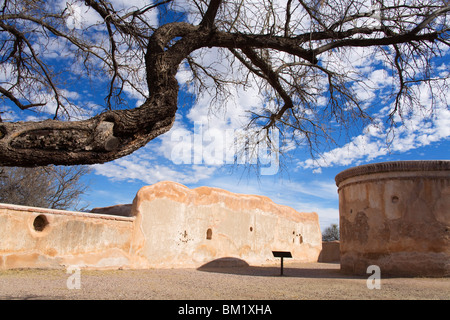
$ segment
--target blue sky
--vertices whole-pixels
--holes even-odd
[[[434,159],[450,159],[450,109],[444,101],[437,101],[431,110],[431,96],[427,85],[412,85],[422,107],[403,119],[396,118],[398,125],[393,135],[388,129],[387,116],[392,108],[392,74],[385,66],[385,58],[373,49],[355,48],[344,52],[345,56],[326,57],[319,63],[327,63],[328,68],[342,69],[355,74],[363,84],[349,83],[374,118],[374,123],[353,127],[347,137],[338,132],[332,134],[338,144],[326,145],[313,160],[306,147],[301,145],[297,146],[277,133],[273,132],[281,149],[286,156],[275,163],[274,158],[257,157],[260,161],[264,160],[259,168],[248,165],[252,160],[242,161],[243,165],[229,164],[225,158],[230,149],[226,134],[238,135],[248,119],[248,110],[255,110],[268,102],[263,100],[259,91],[259,83],[250,81],[245,88],[232,85],[228,88],[230,95],[218,105],[214,105],[214,90],[203,92],[203,95],[194,96],[194,91],[188,85],[191,74],[183,63],[180,67],[177,78],[181,87],[177,119],[171,131],[153,140],[145,147],[126,157],[104,164],[92,166],[92,173],[84,179],[90,184],[90,190],[81,200],[91,208],[132,202],[135,195],[141,187],[165,180],[175,181],[191,188],[202,186],[219,187],[233,192],[268,196],[276,203],[290,206],[300,212],[317,212],[322,230],[330,225],[339,221],[337,188],[333,178],[341,171],[357,165],[384,161]],[[98,91],[106,81],[94,78],[92,82],[81,81],[66,91],[76,105],[90,106],[89,112],[98,112],[106,93]],[[242,71],[227,64],[221,51],[213,48],[195,51],[193,58],[198,62],[230,75],[231,79],[242,79]],[[2,117],[7,121],[30,120],[41,120],[54,114],[55,105],[50,100],[48,104],[37,113],[20,112],[9,104],[4,104]],[[73,14],[67,22],[68,27],[76,29],[92,25],[99,19],[95,13],[84,8],[81,1],[70,6]],[[52,42],[47,44],[42,55],[57,65],[68,61],[72,53]],[[449,47],[442,49],[443,56],[433,61],[434,71],[437,75],[447,76],[450,68]],[[129,106],[139,105],[142,101],[131,88],[124,87]],[[113,0],[115,7],[139,5],[147,3],[142,0],[125,1]],[[162,21],[156,9],[148,12],[148,18],[154,21]],[[187,4],[182,0],[174,2],[177,8],[187,8]],[[0,81],[7,81],[9,74],[0,72]],[[323,99],[318,99],[317,104],[324,104],[328,93],[323,92]],[[185,18],[195,22],[198,16],[186,14]],[[83,72],[74,68],[76,76],[82,80]],[[214,89],[214,84],[205,79],[205,83]],[[66,1],[55,0],[66,6]],[[444,95],[450,95],[446,86]],[[256,16],[258,8],[257,3],[254,8]]]

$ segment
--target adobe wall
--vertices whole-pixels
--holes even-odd
[[[444,161],[405,161],[370,164],[345,170],[336,176],[339,195],[341,270],[347,273],[366,274],[368,265],[379,265],[382,274],[409,276],[450,276],[450,161]]]
[[[300,213],[291,208],[275,204],[266,197],[236,194],[223,190],[204,187],[192,190],[182,185],[171,182],[163,182],[140,189],[131,205],[95,209],[104,213],[116,213],[127,216],[74,212],[0,204],[0,269],[23,268],[59,268],[71,265],[77,265],[84,268],[102,269],[107,268],[198,267],[219,258],[230,257],[241,259],[250,264],[261,264],[279,262],[272,255],[272,250],[291,251],[294,259],[301,261],[316,261],[321,249],[321,235],[317,213]]]
[[[326,241],[322,242],[322,250],[318,258],[318,262],[324,262],[322,263],[333,262],[339,262],[340,260],[340,242],[335,240],[336,241]]]
[[[294,259],[300,261],[317,261],[322,245],[318,217],[316,213],[300,213],[289,207],[274,204],[268,197],[238,194],[215,188],[201,187],[192,190],[180,184],[169,182],[161,182],[154,185],[142,188],[138,193],[133,203],[132,214],[136,216],[136,222],[141,232],[136,234],[136,250],[143,267],[160,267],[171,266],[198,267],[218,258],[233,257],[254,265],[279,262],[272,254],[272,250],[291,251]]]
[[[131,244],[134,218],[117,217],[113,216],[37,208],[5,204],[0,204],[0,269],[27,268],[60,268],[65,266],[74,265],[87,268],[117,268],[131,265],[132,259]]]

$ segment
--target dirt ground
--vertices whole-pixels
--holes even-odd
[[[280,267],[276,265],[267,267],[244,267],[181,269],[117,270],[109,270],[103,271],[82,269],[69,272],[65,270],[12,270],[0,271],[0,299],[6,300],[27,299],[51,299],[55,300],[76,299],[90,300],[97,299],[143,300],[147,299],[156,300],[287,300],[310,299],[332,300],[337,299],[383,299],[394,300],[417,299],[429,299],[450,300],[450,278],[384,278],[381,273],[380,289],[367,289],[367,277],[348,276],[341,273],[339,264],[327,263],[284,263],[284,276],[280,277]]]

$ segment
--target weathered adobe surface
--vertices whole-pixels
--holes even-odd
[[[140,189],[131,205],[121,205],[95,209],[96,214],[7,205],[0,205],[0,269],[21,268],[55,268],[71,265],[77,265],[84,268],[109,268],[198,267],[215,260],[240,263],[261,264],[279,262],[272,256],[272,250],[291,251],[295,260],[308,262],[316,261],[321,249],[321,235],[317,213],[300,213],[289,207],[276,204],[267,197],[238,194],[215,188],[201,187],[192,190],[180,184],[169,182],[163,182]]]
[[[216,188],[202,187],[191,189],[177,183],[165,181],[141,188],[134,199],[131,215],[136,217],[136,230],[134,246],[143,266],[158,267],[169,266],[197,267],[216,259],[227,257],[234,257],[252,264],[273,263],[277,261],[272,254],[273,250],[291,251],[295,260],[316,261],[322,248],[320,227],[317,213],[301,213],[289,207],[276,204],[268,198],[263,196],[239,194]]]
[[[341,269],[347,273],[365,274],[368,265],[378,265],[384,274],[407,276],[450,276],[450,161],[403,161],[374,164],[353,168],[340,173],[335,179],[339,188],[339,201],[341,244]]]
[[[200,206],[218,203],[222,203],[228,208],[235,211],[254,210],[259,210],[272,213],[279,216],[298,222],[307,221],[318,221],[318,215],[314,212],[299,212],[290,207],[274,203],[271,199],[265,196],[234,193],[223,189],[203,186],[193,189],[191,189],[181,184],[169,181],[163,181],[153,185],[142,187],[138,192],[133,205],[133,210],[139,207],[142,201],[151,201],[161,198],[166,198],[171,200],[189,205]],[[131,212],[132,216],[137,215],[137,212]]]
[[[134,218],[39,208],[5,204],[0,204],[0,269],[29,268],[59,268],[70,265],[77,265],[84,268],[117,268],[130,265],[132,258],[129,253],[133,231]]]

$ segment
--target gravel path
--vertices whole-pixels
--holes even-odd
[[[263,267],[244,267],[185,269],[116,270],[99,271],[93,270],[82,270],[78,273],[66,273],[66,270],[14,270],[0,271],[0,299],[115,299],[204,300],[214,299],[221,300],[261,300],[334,299],[450,299],[450,278],[381,278],[381,289],[367,289],[367,277],[357,277],[344,275],[339,272],[339,264],[321,263],[285,263],[284,276],[279,276],[280,271],[279,266]],[[68,282],[70,287],[79,285],[79,289],[68,289]]]

